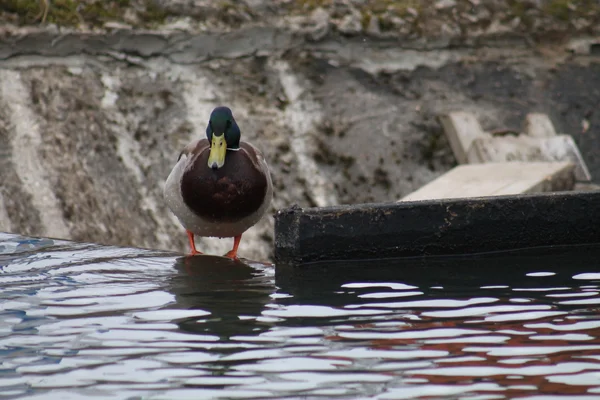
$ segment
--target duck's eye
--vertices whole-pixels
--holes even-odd
[[[225,130],[228,130],[231,126],[231,121],[229,120],[227,120]]]

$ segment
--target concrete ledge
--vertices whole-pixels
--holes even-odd
[[[48,57],[62,57],[79,54],[96,55],[112,55],[120,53],[144,58],[162,56],[169,58],[172,62],[184,64],[200,62],[216,58],[235,58],[253,55],[259,53],[267,53],[288,50],[299,43],[292,33],[279,29],[267,27],[254,27],[232,32],[197,34],[122,30],[110,33],[88,33],[74,32],[62,34],[43,31],[37,31],[9,38],[0,38],[0,60],[6,60],[12,57],[27,55],[36,55]]]
[[[303,44],[310,50],[324,52],[357,53],[353,58],[364,58],[365,40],[380,49],[428,51],[486,48],[490,47],[503,48],[531,48],[531,42],[528,35],[510,32],[467,37],[463,35],[413,38],[400,36],[394,37],[370,37],[366,36],[350,37],[328,33],[318,40],[310,39],[311,35],[288,26],[279,28],[269,25],[244,26],[232,31],[211,31],[199,32],[170,30],[112,29],[90,32],[32,27],[16,28],[0,34],[0,61],[23,55],[36,55],[50,57],[61,57],[79,54],[97,55],[118,52],[142,57],[165,56],[170,57],[173,62],[190,63],[217,58],[233,58],[249,56],[259,53],[283,51]],[[346,43],[340,48],[339,42]]]
[[[519,249],[533,247],[600,243],[600,191],[590,192],[568,192],[476,198],[433,200],[410,202],[367,204],[333,207],[304,209],[293,207],[278,211],[275,217],[275,259],[277,268],[294,267],[317,262],[408,257],[412,256],[468,254]]]

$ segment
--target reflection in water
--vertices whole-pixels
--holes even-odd
[[[511,398],[563,394],[570,398],[598,398],[600,394],[600,278],[599,265],[600,247],[537,250],[510,254],[316,265],[310,269],[274,274],[273,267],[253,262],[244,263],[211,256],[187,257],[161,252],[32,239],[0,234],[0,398],[131,399],[293,398],[364,398],[389,399],[442,398]]]
[[[388,260],[384,268],[378,268],[379,262],[330,263],[326,265],[313,265],[310,270],[279,272],[276,285],[293,296],[279,302],[287,306],[277,314],[288,322],[299,315],[300,304],[321,304],[319,293],[336,293],[337,297],[328,300],[328,304],[346,310],[388,311],[385,316],[369,315],[355,317],[353,322],[336,325],[327,339],[344,349],[324,354],[352,361],[354,366],[377,360],[374,370],[400,374],[417,385],[412,389],[390,389],[379,398],[411,398],[430,395],[448,395],[473,391],[508,397],[532,395],[536,393],[582,395],[600,392],[600,318],[598,314],[600,273],[585,272],[599,270],[599,247],[583,246],[569,249],[551,249],[466,257]]]
[[[177,257],[174,266],[177,273],[172,276],[166,289],[173,294],[179,307],[190,309],[200,309],[210,313],[200,318],[192,317],[177,322],[178,326],[184,331],[195,333],[211,333],[219,336],[223,341],[233,336],[243,334],[258,334],[271,326],[270,322],[261,320],[261,313],[267,303],[271,300],[269,296],[274,290],[273,268],[255,263],[251,265],[216,256]]]

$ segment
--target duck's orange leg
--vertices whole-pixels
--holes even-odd
[[[196,250],[195,244],[194,235],[191,231],[187,230],[186,231],[188,237],[191,250],[190,256],[191,255],[193,255],[204,254]]]
[[[238,259],[237,254],[237,252],[242,235],[240,235],[235,237],[234,238],[234,244],[232,250],[230,250],[226,255],[225,253],[225,257],[232,258],[230,259],[236,260]]]

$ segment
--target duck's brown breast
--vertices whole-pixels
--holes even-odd
[[[251,162],[257,156],[251,147],[246,146],[243,142],[239,151],[227,151],[225,163],[220,169],[213,169],[208,166],[209,147],[207,146],[189,155],[193,158],[193,163],[187,168],[182,177],[181,188],[182,197],[185,204],[198,216],[209,221],[222,221],[233,222],[248,216],[257,211],[263,203],[267,190],[267,179],[256,163]]]

